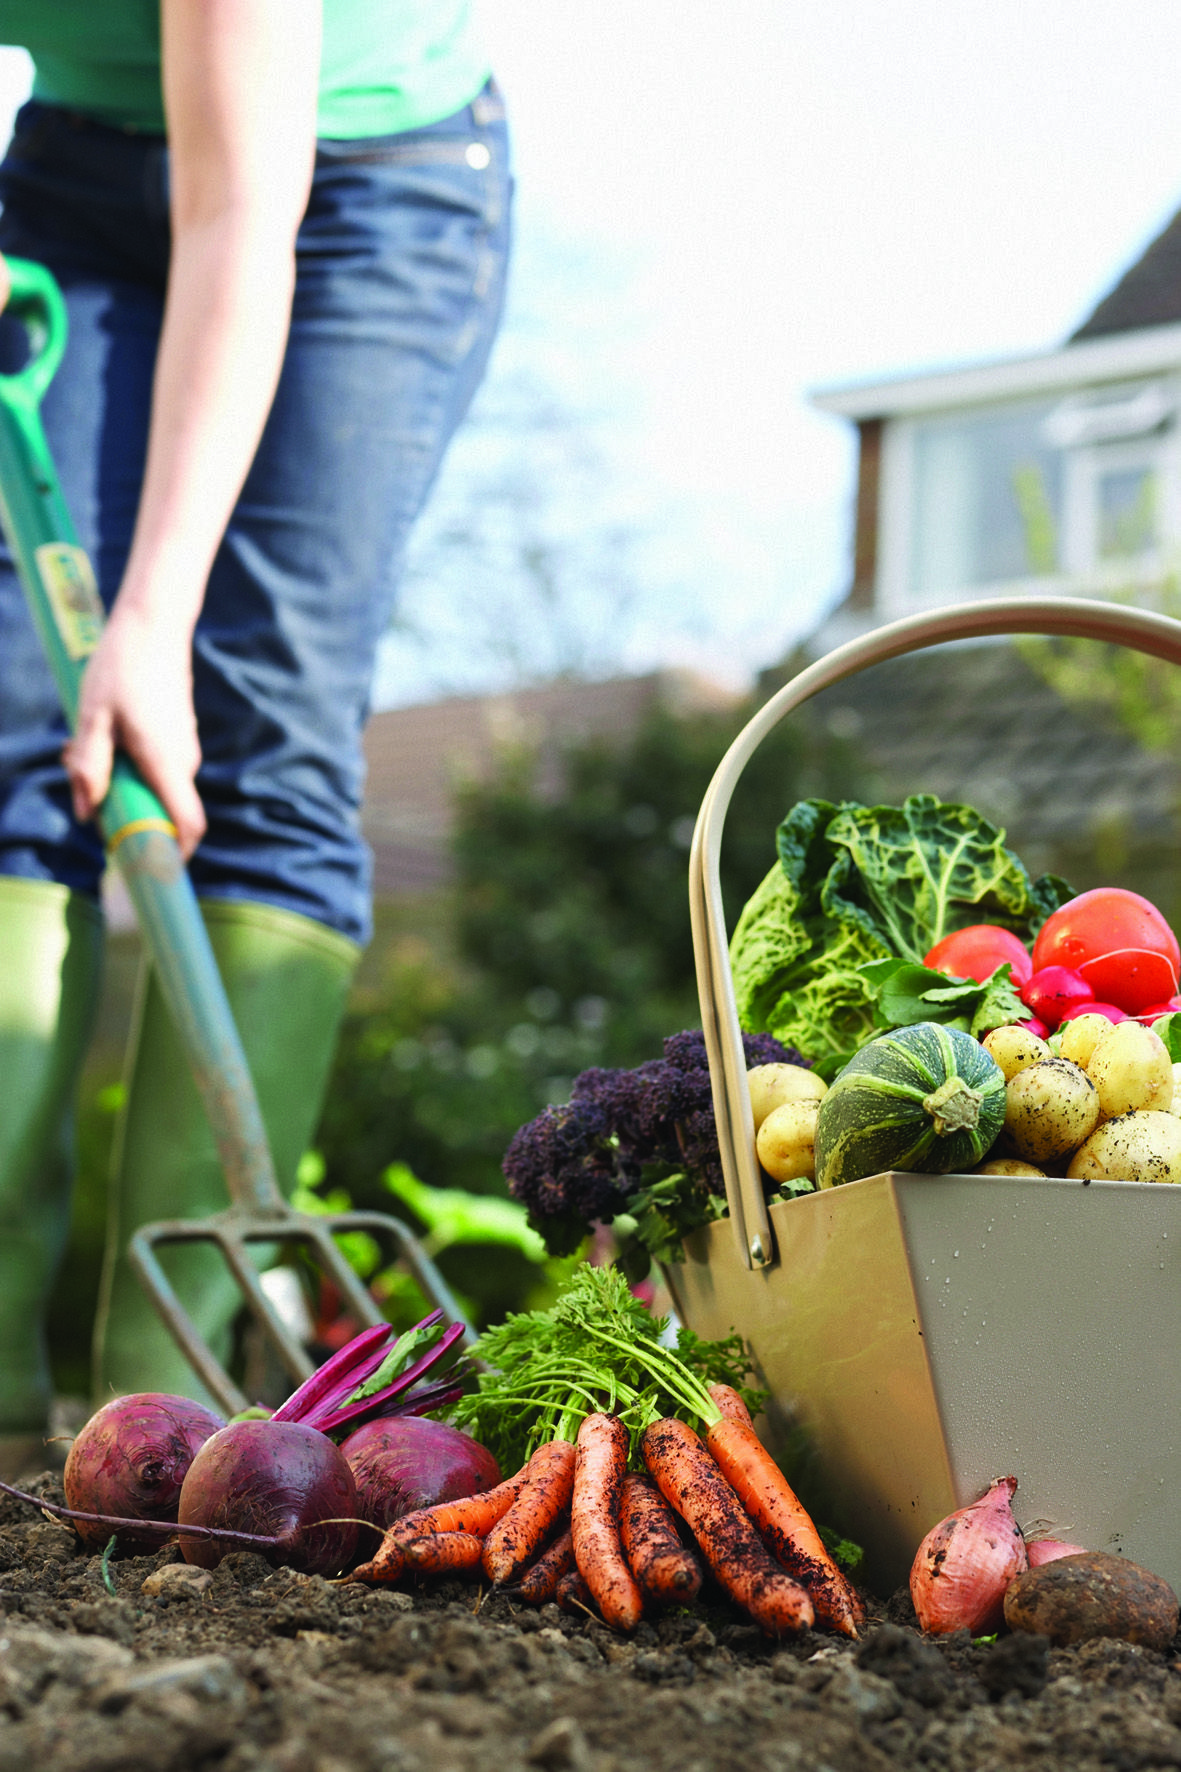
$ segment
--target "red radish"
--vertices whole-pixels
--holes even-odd
[[[1030,1017],[1020,1021],[1016,1024],[1036,1037],[1043,1040],[1047,1039],[1051,1029],[1042,1021],[1036,1017]]]
[[[370,1420],[346,1438],[340,1448],[355,1481],[357,1516],[384,1530],[411,1510],[473,1495],[495,1487],[502,1476],[493,1454],[470,1436],[446,1424],[422,1417],[405,1416]]]
[[[1089,1004],[1095,1000],[1094,990],[1079,974],[1063,966],[1053,965],[1034,972],[1027,982],[1020,988],[1019,995],[1026,1007],[1051,1030],[1059,1025],[1067,1009],[1082,1003]]]
[[[1036,1568],[1066,1556],[1085,1554],[1083,1546],[1047,1537],[1026,1539],[1026,1549],[1029,1568]]]
[[[910,1594],[922,1630],[939,1635],[965,1628],[975,1637],[997,1631],[1003,1621],[1003,1596],[1010,1581],[1028,1567],[1026,1545],[1010,1505],[1018,1480],[1012,1476],[994,1481],[981,1499],[956,1511],[936,1525],[923,1540],[915,1556],[910,1575]]]
[[[189,1399],[161,1393],[143,1393],[114,1398],[91,1416],[73,1441],[62,1477],[68,1507],[87,1513],[129,1519],[175,1522],[183,1480],[197,1451],[225,1423],[210,1410]],[[138,1536],[129,1527],[116,1533],[119,1549],[139,1554],[160,1548],[160,1533],[147,1531]],[[79,1536],[88,1548],[101,1551],[113,1535],[110,1526],[75,1521]]]
[[[1181,1009],[1181,997],[1175,996],[1168,1001],[1152,1005],[1138,1013],[1135,1018],[1150,1026],[1156,1020],[1175,1013]]]
[[[213,1435],[194,1458],[180,1491],[178,1517],[181,1528],[189,1525],[274,1536],[279,1544],[263,1552],[272,1563],[315,1574],[337,1574],[351,1562],[357,1544],[356,1491],[353,1475],[338,1447],[319,1430],[301,1423],[240,1419]],[[236,1544],[185,1535],[182,1529],[179,1541],[185,1561],[212,1569]]]
[[[1114,1024],[1130,1018],[1125,1011],[1112,1004],[1090,1001],[1085,1001],[1069,1007],[1061,1016],[1059,1026],[1087,1014],[1100,1014]]]

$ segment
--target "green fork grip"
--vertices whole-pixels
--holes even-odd
[[[108,851],[120,868],[208,1112],[232,1201],[257,1212],[274,1212],[283,1206],[250,1074],[200,912],[167,812],[126,755],[118,752],[98,820]],[[102,635],[105,615],[88,556],[79,544],[61,491],[40,416],[40,404],[66,349],[66,306],[55,280],[44,266],[20,259],[8,259],[11,289],[6,309],[24,323],[29,338],[30,358],[18,372],[0,375],[0,520],[71,731],[76,726],[80,686],[86,663]]]
[[[18,372],[0,375],[0,517],[71,730],[76,725],[79,691],[84,667],[102,632],[104,613],[88,557],[79,545],[61,490],[40,418],[40,404],[65,351],[67,332],[66,306],[56,282],[47,268],[27,260],[9,259],[11,288],[6,311],[23,321],[29,336],[30,358]],[[129,827],[173,829],[164,809],[127,758],[117,757],[110,789],[99,816],[106,843],[118,843]]]

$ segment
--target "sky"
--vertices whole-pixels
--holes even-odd
[[[827,0],[479,0],[495,68],[509,105],[517,182],[517,250],[505,327],[467,429],[458,437],[410,562],[404,632],[390,641],[378,696],[387,704],[496,683],[498,672],[546,668],[545,655],[512,661],[472,642],[471,602],[513,601],[515,580],[490,542],[463,586],[433,568],[464,504],[491,522],[489,486],[502,483],[508,457],[539,491],[531,521],[564,564],[563,595],[601,620],[599,669],[685,664],[738,684],[810,631],[845,588],[855,459],[848,426],[810,406],[814,387],[1049,349],[1060,342],[1181,203],[1181,123],[1176,98],[1181,12],[1175,0]],[[519,432],[521,387],[546,390],[562,413],[563,450]],[[21,69],[0,57],[0,97],[20,89]],[[573,445],[585,443],[578,477],[561,486]],[[627,584],[612,603],[611,559]]]
[[[1050,349],[1060,342],[1181,203],[1181,129],[1174,88],[1181,57],[1181,11],[1172,0],[1086,0],[828,0],[562,0],[484,0],[484,17],[513,123],[518,187],[518,266],[499,362],[515,360],[514,316],[532,308],[549,241],[577,244],[588,267],[611,266],[598,306],[585,289],[546,309],[541,334],[564,366],[567,390],[603,400],[604,366],[620,378],[611,452],[637,500],[659,513],[667,572],[652,569],[647,618],[632,622],[624,657],[633,668],[682,662],[738,682],[809,632],[847,585],[854,456],[850,427],[809,404],[817,386]]]

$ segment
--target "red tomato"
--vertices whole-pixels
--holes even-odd
[[[1036,939],[1033,951],[1034,972],[1052,965],[1065,966],[1083,976],[1095,994],[1134,1015],[1177,992],[1181,966],[1181,949],[1171,928],[1151,901],[1127,889],[1095,888],[1068,902],[1046,920]]]
[[[1021,988],[1019,994],[1026,1007],[1051,1030],[1058,1026],[1069,1008],[1078,1005],[1088,1008],[1095,1002],[1093,990],[1078,973],[1058,964],[1037,970]]]
[[[1084,1001],[1072,1005],[1061,1015],[1060,1025],[1086,1014],[1099,1014],[1105,1016],[1111,1023],[1117,1023],[1125,1019],[1131,1019],[1123,1010],[1114,1005],[1095,1001]]]
[[[983,983],[1006,961],[1011,965],[1013,979],[1018,989],[1030,976],[1034,968],[1029,953],[1015,934],[999,926],[982,924],[962,928],[944,937],[929,950],[923,962],[927,968],[958,978],[970,978]]]

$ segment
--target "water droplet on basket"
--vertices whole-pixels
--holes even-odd
[[[960,1253],[958,1249],[953,1251],[953,1258],[958,1259]]]

